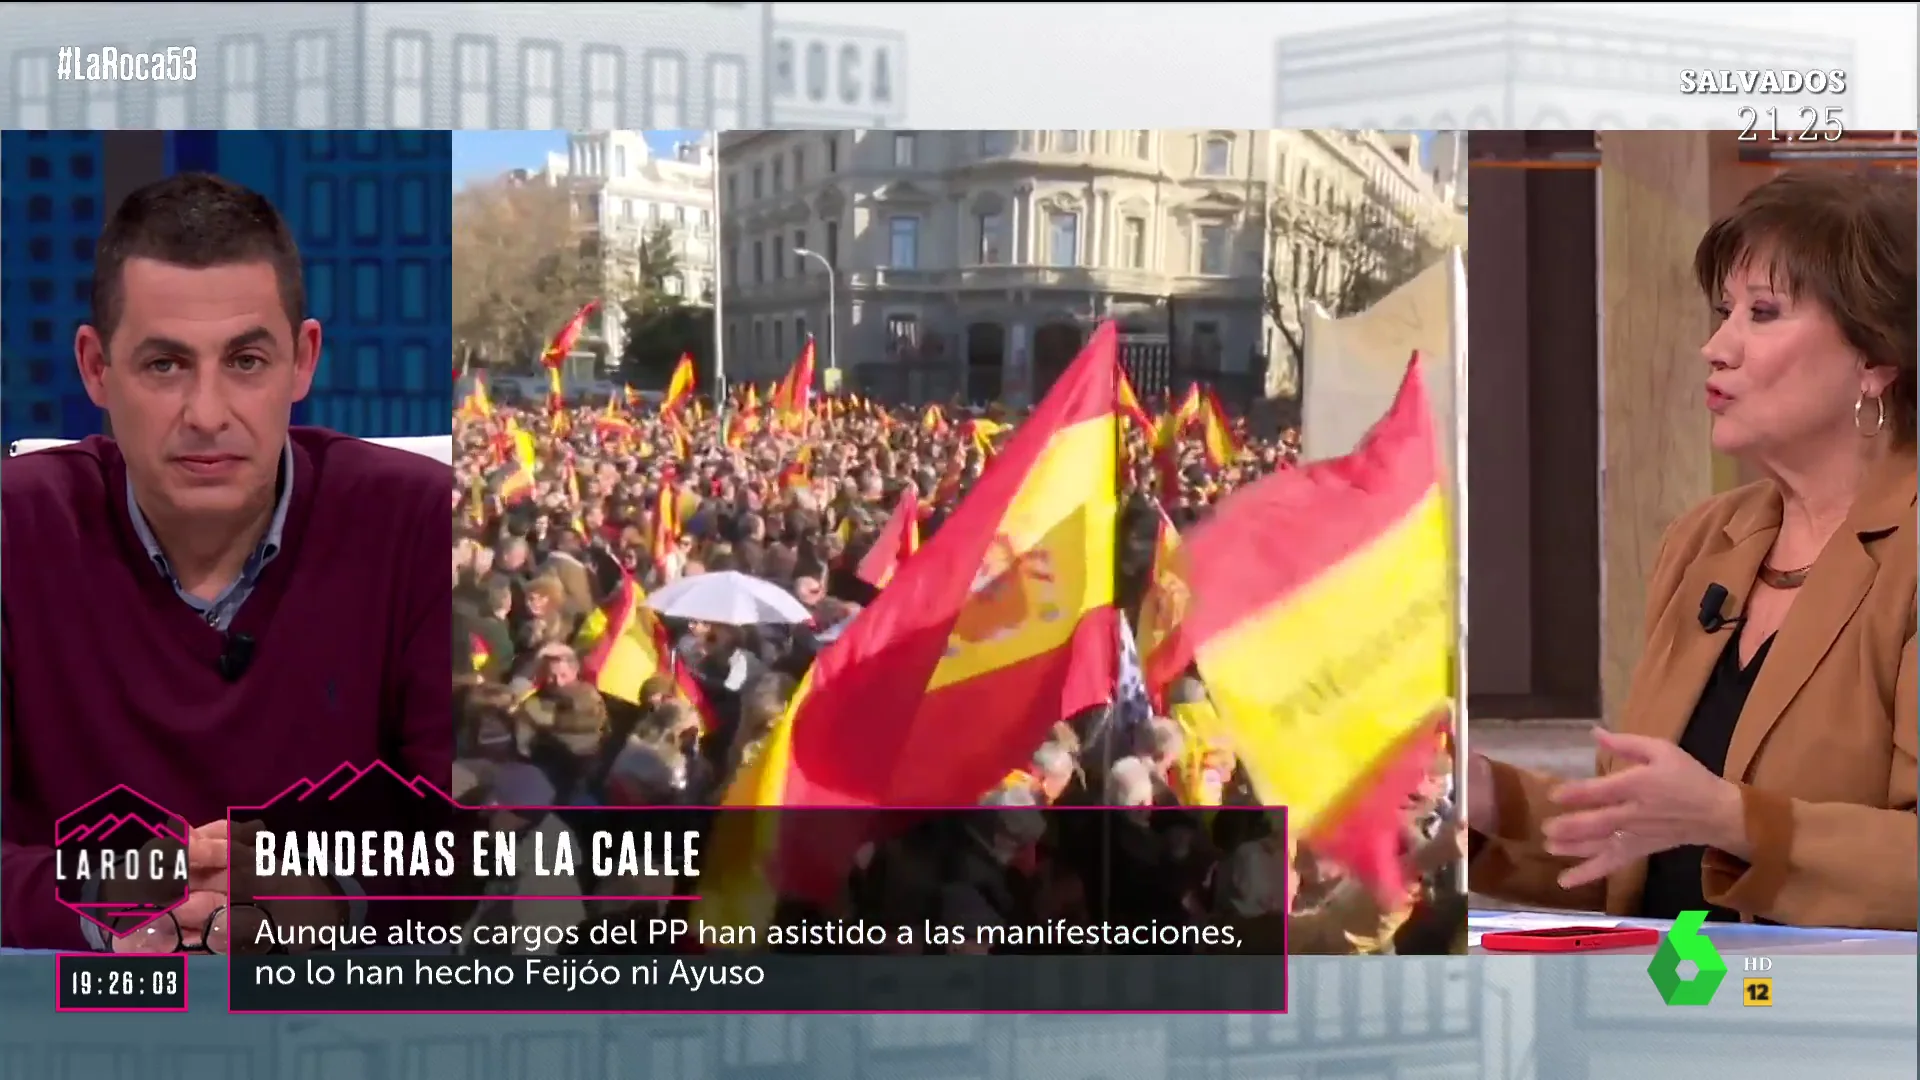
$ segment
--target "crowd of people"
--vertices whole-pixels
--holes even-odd
[[[756,388],[739,387],[723,402],[682,394],[664,404],[629,393],[607,400],[510,407],[492,402],[478,383],[455,419],[455,686],[459,744],[455,794],[471,806],[714,806],[778,721],[814,657],[884,586],[869,556],[877,544],[898,542],[889,522],[908,494],[918,537],[933,537],[1022,416],[1001,406],[895,408],[848,394],[812,399],[805,424],[777,423]],[[1061,724],[1000,789],[982,794],[998,810],[961,829],[916,829],[868,852],[850,873],[840,911],[1008,923],[1034,918],[1179,918],[1237,923],[1252,947],[1278,952],[1284,927],[1293,952],[1453,952],[1463,944],[1464,906],[1450,870],[1465,850],[1450,805],[1451,762],[1443,754],[1406,810],[1407,874],[1419,882],[1401,903],[1387,903],[1256,814],[1211,813],[1210,806],[1258,805],[1226,746],[1195,753],[1192,731],[1167,714],[1206,695],[1195,678],[1183,678],[1135,723],[1114,722],[1130,701]],[[1130,424],[1130,465],[1123,470],[1120,605],[1133,613],[1144,597],[1161,522],[1183,528],[1229,492],[1298,459],[1295,432],[1261,438],[1235,421],[1231,461],[1190,438],[1156,454],[1156,432]],[[597,669],[620,597],[723,570],[774,582],[808,610],[806,624],[750,627],[660,620],[658,670],[637,686],[611,686]],[[1058,822],[1075,818],[1036,811],[1070,806],[1136,807],[1135,830],[1104,834],[1101,875],[1069,855],[1034,860],[1033,851],[1065,851]],[[580,918],[623,915],[583,896]],[[565,828],[564,818],[520,823],[525,828]],[[1212,785],[1182,772],[1208,768]]]

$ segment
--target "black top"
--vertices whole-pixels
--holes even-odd
[[[1740,631],[1735,629],[1709,677],[1678,745],[1717,777],[1723,775],[1735,727],[1755,681],[1770,650],[1773,637],[1767,639],[1744,668],[1740,664]],[[1740,913],[1708,904],[1703,895],[1703,846],[1684,846],[1653,855],[1649,860],[1640,916],[1670,921],[1685,910],[1707,910],[1709,921],[1740,922]]]

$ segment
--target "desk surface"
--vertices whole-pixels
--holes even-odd
[[[1788,954],[1821,955],[1915,955],[1920,938],[1911,932],[1786,927],[1708,922],[1703,932],[1726,955]],[[1562,925],[1579,925],[1584,913],[1570,912],[1476,911],[1469,913],[1469,929],[1478,931],[1480,922],[1518,916],[1562,920]],[[1664,932],[1671,927],[1670,921],[1633,918],[1626,919],[1592,914],[1592,924],[1653,928]],[[1591,952],[1583,955],[1652,955],[1656,946]],[[1476,944],[1468,951],[1474,955],[1521,955],[1512,953],[1489,953]]]

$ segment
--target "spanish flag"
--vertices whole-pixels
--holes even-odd
[[[629,576],[623,575],[619,585],[584,621],[575,643],[582,655],[581,675],[609,697],[638,704],[642,685],[661,670],[661,637],[659,624],[645,604],[645,591]]]
[[[1157,704],[1162,702],[1165,688],[1182,675],[1191,660],[1191,650],[1184,647],[1179,637],[1188,599],[1185,575],[1180,563],[1180,536],[1165,512],[1158,512],[1153,560],[1149,572],[1148,587],[1136,617],[1136,638],[1143,678],[1151,700]]]
[[[652,510],[649,543],[650,556],[656,565],[664,571],[668,555],[675,550],[680,533],[678,492],[672,480],[663,480],[656,496]]]
[[[1185,536],[1181,561],[1191,599],[1180,627],[1239,758],[1264,803],[1288,806],[1291,826],[1306,837],[1334,828],[1367,796],[1382,770],[1451,703],[1457,637],[1455,580],[1436,438],[1416,358],[1391,409],[1351,455],[1271,475],[1227,498],[1211,519]]]
[[[903,490],[892,514],[867,553],[856,567],[856,577],[878,589],[887,587],[899,565],[918,550],[920,541],[917,489],[910,484]]]
[[[1140,402],[1128,376],[1124,371],[1120,375],[1118,404],[1121,412],[1145,433],[1151,434],[1154,430],[1153,422]]]
[[[671,667],[677,696],[695,708],[705,732],[716,730],[718,720],[687,666],[671,663],[672,649],[665,626],[645,605],[645,591],[628,575],[623,575],[619,585],[585,620],[574,644],[582,655],[581,676],[608,697],[637,705],[642,704],[642,688],[655,675]]]
[[[672,374],[659,410],[662,415],[669,415],[686,403],[692,397],[695,387],[695,364],[690,354],[683,353]]]
[[[780,490],[787,492],[794,492],[807,489],[811,483],[812,450],[811,446],[803,446],[782,470],[778,477]]]
[[[493,414],[493,406],[489,396],[484,378],[477,374],[473,378],[471,388],[455,414],[457,420],[470,423],[483,422],[491,418]]]
[[[809,697],[817,664],[806,672],[785,713],[759,745],[752,748],[726,789],[714,833],[707,860],[706,884],[691,914],[702,923],[763,930],[774,921],[777,899],[773,870],[781,845],[783,812],[773,809],[787,805],[787,780],[792,758],[795,714]]]
[[[1197,421],[1200,428],[1202,446],[1208,466],[1215,471],[1225,468],[1238,456],[1240,449],[1223,406],[1215,392],[1209,388],[1204,391]]]
[[[1114,601],[1119,427],[1115,328],[1105,323],[926,545],[897,567],[887,587],[819,657],[783,734],[785,761],[769,756],[767,768],[785,771],[780,797],[787,807],[970,806],[1028,758],[1054,724],[1111,699],[1117,676],[1118,629]],[[836,837],[815,835],[797,846],[783,836],[778,860],[785,888],[799,896],[830,896],[846,873],[853,849]]]
[[[774,390],[771,401],[776,420],[796,426],[803,426],[809,414],[815,365],[815,343],[810,335],[800,354],[791,367],[787,375]]]
[[[589,317],[599,306],[600,300],[594,299],[581,306],[557,334],[553,337],[541,356],[541,366],[551,370],[559,369],[571,353],[583,331]]]

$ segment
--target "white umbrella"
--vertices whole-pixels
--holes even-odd
[[[647,599],[648,606],[663,617],[735,626],[806,623],[812,619],[810,612],[791,594],[771,582],[734,571],[720,571],[687,577],[654,591]]]

